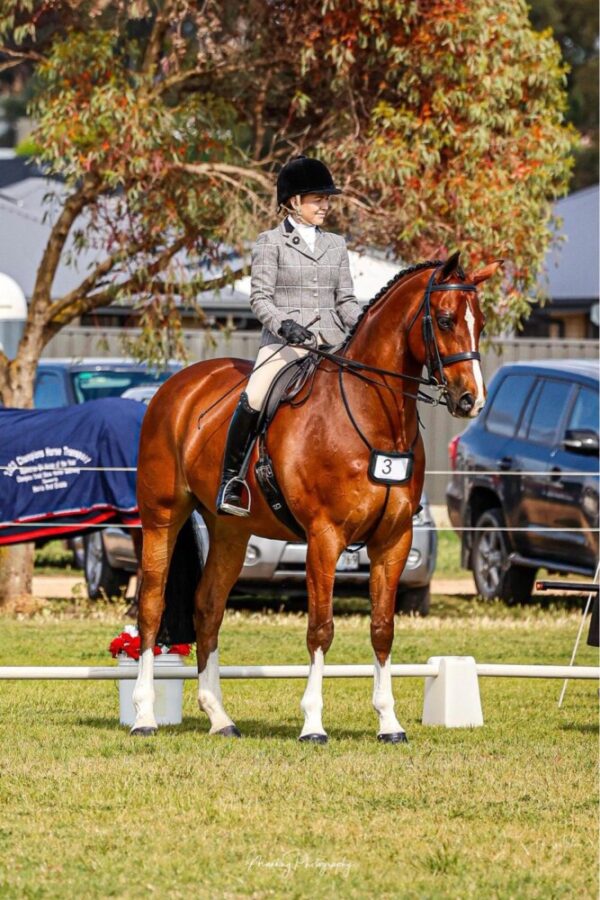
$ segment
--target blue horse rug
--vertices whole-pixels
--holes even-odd
[[[138,401],[118,398],[107,398],[58,409],[40,410],[0,409],[0,545],[43,539],[57,535],[87,533],[90,526],[113,522],[129,525],[139,524],[136,496],[136,473],[140,427],[147,407]]]

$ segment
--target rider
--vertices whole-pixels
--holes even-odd
[[[358,319],[360,307],[355,298],[345,238],[320,229],[328,210],[331,195],[340,194],[327,167],[317,159],[299,155],[282,167],[277,178],[277,204],[287,214],[277,228],[259,234],[252,253],[250,306],[263,326],[259,350],[253,371],[231,419],[225,450],[221,483],[217,499],[217,512],[245,517],[249,513],[242,502],[243,481],[236,480],[245,457],[256,435],[256,428],[262,403],[275,376],[287,364],[309,352],[301,346],[316,340],[317,344],[339,344]]]

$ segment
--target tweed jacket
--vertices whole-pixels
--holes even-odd
[[[252,253],[250,306],[263,326],[260,346],[284,342],[277,332],[284,319],[291,319],[309,327],[320,343],[339,344],[358,318],[361,308],[355,298],[346,245],[343,237],[317,229],[314,253],[310,249],[289,219],[285,218],[277,228],[259,234]],[[318,317],[318,321],[309,326]]]

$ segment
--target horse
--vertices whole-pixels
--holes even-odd
[[[421,383],[435,385],[452,416],[475,417],[486,402],[478,346],[484,320],[476,286],[494,274],[503,261],[497,259],[467,278],[456,252],[446,261],[422,262],[400,272],[367,305],[342,348],[320,360],[304,401],[280,406],[269,427],[265,441],[286,503],[307,537],[306,577],[308,600],[307,644],[310,660],[308,679],[301,703],[304,721],[299,740],[323,744],[329,739],[322,723],[324,662],[334,635],[332,595],[337,562],[342,551],[354,542],[365,542],[370,560],[371,640],[374,656],[373,706],[378,718],[377,740],[387,743],[405,743],[407,735],[396,717],[390,668],[397,586],[412,543],[412,518],[418,509],[424,480],[425,456],[418,423],[417,398]],[[251,464],[247,481],[253,501],[247,518],[217,515],[215,504],[227,428],[243,382],[253,367],[249,361],[227,358],[199,362],[175,374],[163,384],[150,403],[142,425],[138,466],[138,501],[143,530],[142,577],[138,614],[141,639],[140,669],[134,691],[136,718],[131,734],[154,735],[153,651],[165,605],[165,586],[178,535],[195,509],[204,517],[210,538],[209,552],[194,594],[194,622],[197,651],[199,708],[208,715],[211,735],[241,736],[225,709],[220,686],[218,638],[228,596],[241,571],[251,534],[282,540],[298,540],[297,535],[276,517],[262,495]],[[409,477],[390,483],[373,475],[372,458],[379,451],[392,463],[396,457],[411,462]]]

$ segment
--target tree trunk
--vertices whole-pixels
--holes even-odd
[[[10,606],[24,595],[31,595],[35,546],[32,542],[22,544],[0,547],[0,608]],[[30,352],[21,354],[26,358],[21,359],[19,354],[10,364],[10,388],[6,387],[2,392],[2,398],[6,407],[29,408],[33,407],[33,392],[38,356]]]
[[[31,542],[22,544],[0,547],[0,608],[10,606],[21,597],[32,594],[32,583],[35,545]]]

